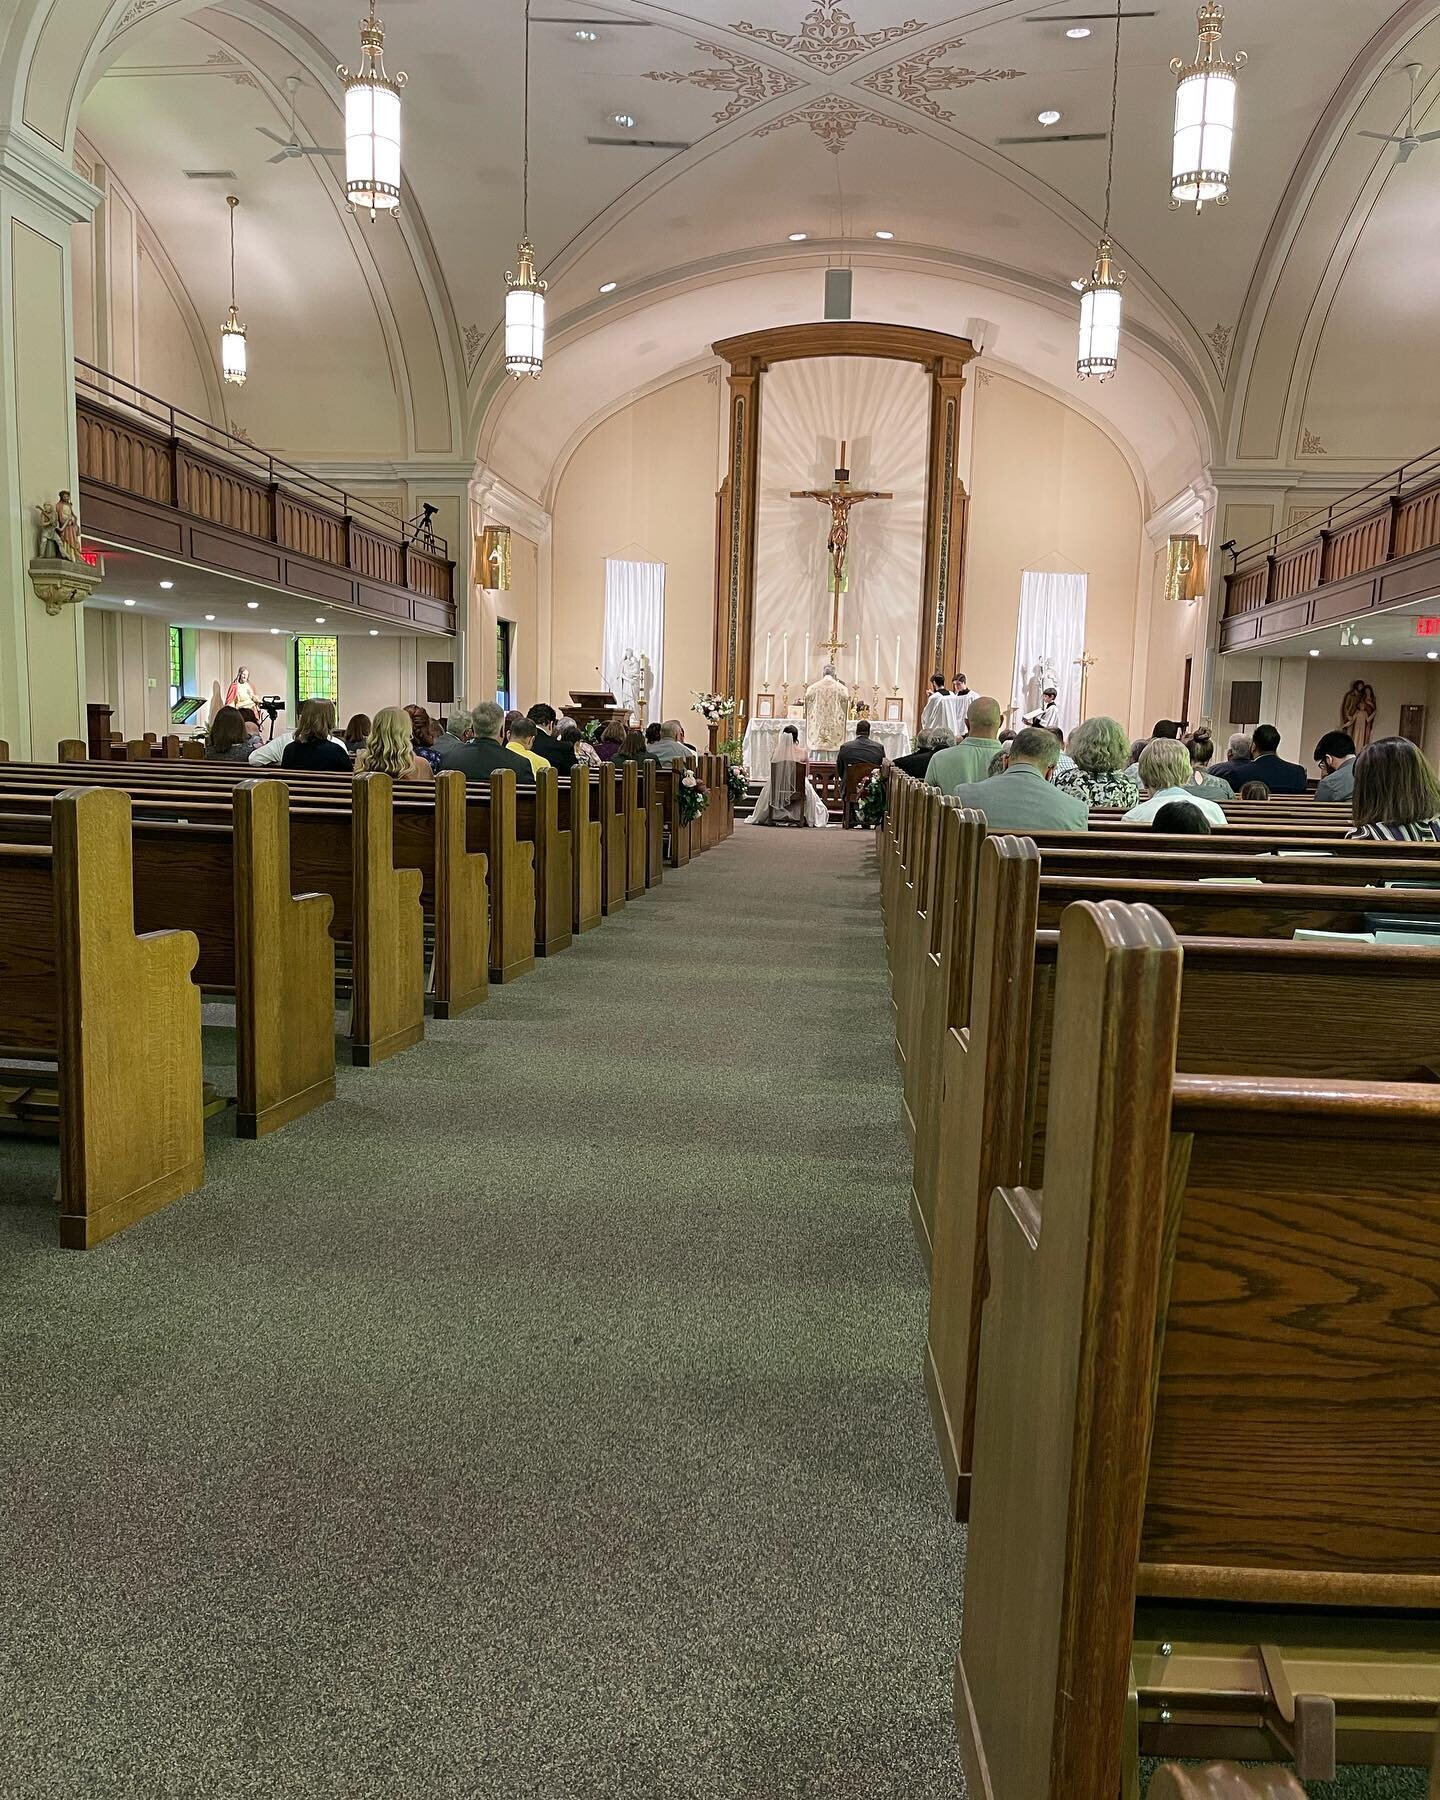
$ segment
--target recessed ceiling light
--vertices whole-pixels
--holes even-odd
[[[326,621],[325,616],[317,616],[314,622],[318,625],[323,625]]]
[[[171,580],[160,580],[159,587],[163,590],[168,590],[173,589],[175,583]]]
[[[1321,653],[1319,649],[1311,649],[1308,654],[1313,658],[1319,657]]]
[[[1062,115],[1059,110],[1051,108],[1043,110],[1037,114],[1037,122],[1046,127],[1053,125],[1061,120]]]
[[[1440,651],[1432,651],[1426,652],[1427,660],[1435,660],[1440,659]]]
[[[1373,645],[1374,641],[1373,637],[1367,637],[1369,636],[1360,638],[1361,645],[1365,646],[1369,646]]]
[[[1065,34],[1069,39],[1080,40],[1088,38],[1091,34],[1091,28],[1087,26],[1074,26],[1067,29]]]
[[[808,240],[808,233],[803,231],[790,232],[788,241],[793,242],[802,242]]]
[[[246,602],[248,609],[255,610],[259,608],[260,602],[253,600]]]
[[[207,622],[213,622],[216,616],[208,613],[204,617]]]
[[[124,601],[124,605],[128,607],[132,607],[136,605],[135,599],[131,598],[126,598]]]
[[[378,629],[371,628],[368,634],[373,637],[380,635]]]
[[[593,43],[597,41],[598,35],[595,31],[585,28],[575,29],[574,36],[577,41],[588,43]]]
[[[633,129],[637,123],[635,116],[624,111],[611,114],[611,121],[617,126],[623,129]]]
[[[877,239],[885,241],[893,240],[895,233],[890,230],[877,230],[874,234]]]
[[[602,294],[607,294],[615,291],[618,285],[616,281],[611,280],[601,284],[598,291]]]

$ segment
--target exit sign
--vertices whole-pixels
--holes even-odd
[[[1415,635],[1425,637],[1440,636],[1440,616],[1420,616],[1415,619]]]

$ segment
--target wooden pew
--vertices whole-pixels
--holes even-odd
[[[486,784],[467,785],[467,830],[470,850],[485,852],[488,862],[490,897],[490,982],[502,985],[513,981],[534,967],[536,947],[536,900],[537,888],[534,841],[522,841],[517,826],[517,780],[510,770],[497,770]]]
[[[571,776],[558,783],[557,816],[559,830],[569,833],[571,844],[571,927],[576,935],[592,930],[602,922],[602,827],[593,793],[596,786],[593,769],[578,763]]]
[[[553,769],[537,770],[534,788],[517,786],[515,818],[516,836],[534,846],[534,946],[537,957],[558,954],[572,942],[572,834],[561,830],[558,821],[558,776]]]
[[[694,824],[681,824],[680,811],[681,774],[687,766],[680,762],[663,768],[653,763],[646,766],[646,773],[657,789],[667,842],[666,861],[669,866],[678,868],[687,865],[694,853]]]
[[[664,880],[665,848],[666,799],[661,790],[660,770],[652,761],[636,767],[637,801],[643,823],[643,834],[645,845],[644,884],[646,888],[660,885]],[[632,859],[631,880],[626,897],[634,897],[630,892],[635,882],[635,871]]]
[[[75,789],[55,797],[52,846],[0,844],[0,1041],[11,1055],[52,1057],[59,1063],[60,1235],[66,1247],[88,1248],[201,1185],[204,1177],[200,994],[191,977],[200,949],[193,934],[183,931],[137,936],[132,923],[130,805],[124,793]],[[13,1096],[17,1075],[8,1071],[3,1079]]]
[[[629,863],[629,834],[630,814],[633,809],[633,765],[623,765],[618,771],[610,761],[602,764],[591,787],[594,813],[600,831],[600,902],[602,915],[607,917],[626,906]],[[631,768],[631,791],[628,803],[623,777],[626,766]]]
[[[1055,1033],[1062,1044],[1048,1129],[1064,1153],[1048,1158],[1045,1189],[998,1185],[988,1205],[989,1292],[982,1329],[962,1641],[956,1672],[956,1721],[970,1790],[1001,1800],[1065,1800],[1135,1791],[1135,1755],[1296,1755],[1300,1777],[1327,1778],[1338,1761],[1429,1762],[1440,1695],[1440,1308],[1440,1212],[1433,1203],[1440,1086],[1175,1075],[1183,951],[1155,912],[1109,902],[1071,907],[1061,925]]]
[[[941,1090],[934,1127],[934,1239],[926,1379],[946,1480],[959,1516],[963,1516],[972,1458],[976,1347],[985,1290],[985,1208],[993,1186],[1040,1180],[1038,1157],[1051,1084],[1055,936],[1035,929],[1044,888],[1043,864],[1029,839],[989,838],[980,853],[968,1019],[963,1011],[964,975],[952,973],[952,1008],[941,1046]],[[1221,1047],[1228,1072],[1324,1081],[1348,1076],[1379,1080],[1418,1080],[1440,1066],[1440,959],[1434,950],[1211,937],[1188,939],[1177,1054],[1182,1070],[1209,1068]]]

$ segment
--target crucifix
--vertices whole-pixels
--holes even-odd
[[[840,596],[846,573],[850,510],[854,505],[871,499],[888,500],[894,497],[892,493],[872,490],[855,490],[850,485],[846,456],[848,441],[842,441],[840,449],[840,466],[835,469],[833,485],[827,489],[791,491],[790,498],[810,498],[829,507],[831,516],[826,548],[830,559],[830,585],[832,601],[831,638],[821,646],[834,658],[846,646],[840,635]]]
[[[1081,655],[1074,660],[1080,671],[1079,706],[1079,723],[1087,718],[1087,694],[1089,669],[1099,660],[1091,655],[1087,649],[1082,649]]]

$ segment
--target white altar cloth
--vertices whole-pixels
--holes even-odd
[[[795,725],[802,748],[806,746],[806,729],[803,719],[761,718],[751,720],[744,735],[742,756],[749,779],[767,785],[776,742],[787,725]],[[871,736],[880,743],[890,759],[907,754],[912,747],[910,734],[904,721],[871,721]]]

